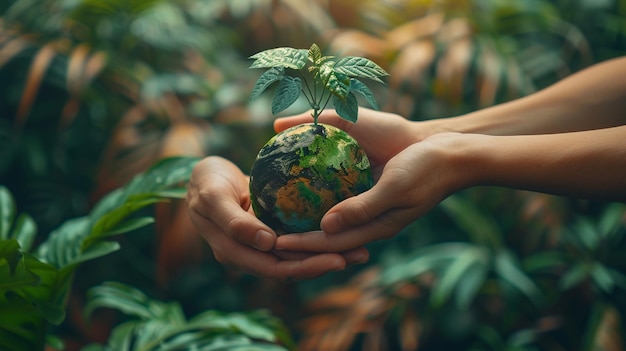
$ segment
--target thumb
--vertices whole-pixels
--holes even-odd
[[[376,186],[365,192],[342,201],[330,209],[324,216],[321,221],[321,227],[324,232],[330,234],[335,234],[360,225],[370,222],[389,210],[394,207],[394,203],[390,199],[391,197],[383,195]]]

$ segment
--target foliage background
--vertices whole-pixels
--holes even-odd
[[[21,212],[30,213],[39,228],[37,242],[67,220],[87,214],[99,200],[160,159],[174,155],[199,156],[218,153],[248,169],[256,152],[272,133],[269,100],[247,101],[258,72],[248,69],[248,55],[276,46],[308,47],[315,41],[326,52],[367,56],[391,73],[387,88],[376,87],[382,108],[416,120],[447,117],[526,95],[591,64],[626,54],[626,2],[618,0],[440,1],[298,0],[10,0],[0,3],[0,183],[10,189]],[[476,188],[455,195],[395,239],[371,245],[372,259],[368,264],[311,281],[284,285],[261,280],[219,265],[190,226],[182,201],[154,205],[155,223],[119,240],[122,249],[115,254],[81,265],[73,282],[66,321],[54,331],[71,351],[91,342],[103,342],[124,317],[113,311],[100,311],[89,325],[82,315],[88,289],[108,279],[127,283],[158,299],[179,301],[186,312],[195,315],[204,310],[243,311],[266,308],[285,322],[302,350],[412,350],[416,349],[539,350],[623,350],[626,277],[625,208],[618,204],[592,202],[496,188]],[[286,113],[305,108],[302,103]]]

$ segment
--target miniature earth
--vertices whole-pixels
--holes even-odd
[[[259,152],[250,172],[250,190],[252,207],[257,217],[279,234],[294,233],[319,230],[321,218],[332,206],[345,199],[363,192],[371,188],[373,183],[369,161],[366,154],[354,139],[342,130],[330,125],[309,123],[292,127],[277,134],[266,143]]]

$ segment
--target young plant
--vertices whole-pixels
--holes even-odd
[[[274,83],[279,83],[272,100],[272,113],[276,115],[290,106],[299,98],[300,94],[304,95],[313,111],[312,114],[315,126],[321,112],[326,108],[331,100],[338,115],[344,119],[353,122],[357,122],[358,110],[358,102],[354,92],[361,94],[372,108],[378,109],[378,105],[372,92],[359,78],[367,78],[382,83],[381,77],[388,75],[386,71],[369,59],[352,56],[337,58],[333,56],[323,56],[320,49],[315,43],[308,49],[298,49],[286,47],[271,49],[260,52],[250,57],[255,60],[249,68],[270,68],[259,77],[251,93],[250,100],[255,99]]]
[[[319,115],[331,101],[339,117],[356,123],[358,114],[358,103],[355,93],[361,94],[373,108],[378,108],[373,92],[358,78],[368,78],[379,82],[387,73],[371,60],[359,57],[343,57],[323,56],[318,46],[314,44],[309,49],[279,48],[263,51],[250,57],[255,60],[250,68],[269,68],[259,78],[251,94],[251,99],[255,99],[274,83],[278,83],[272,102],[272,113],[277,114],[293,104],[301,94],[305,96],[312,110],[313,123],[305,123],[282,131],[269,140],[258,153],[250,172],[250,191],[252,207],[257,217],[280,234],[319,230],[321,218],[332,206],[345,199],[368,190],[373,184],[370,165],[367,155],[354,138],[339,128],[318,122]]]

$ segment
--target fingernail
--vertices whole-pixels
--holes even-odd
[[[254,247],[262,251],[268,251],[273,248],[275,239],[274,237],[275,236],[270,233],[264,230],[259,230],[255,235],[254,243]]]
[[[343,220],[339,214],[335,213],[331,213],[324,217],[321,224],[323,232],[330,233],[335,233],[339,232],[344,229],[345,224]]]

